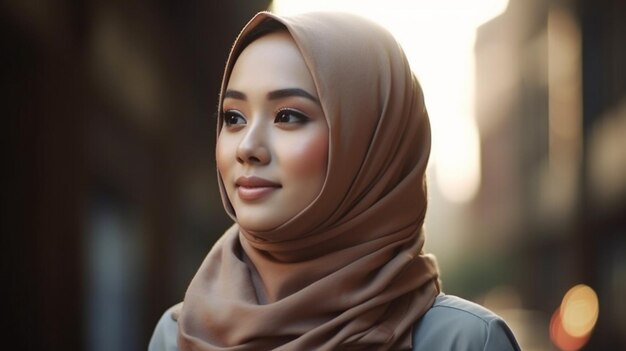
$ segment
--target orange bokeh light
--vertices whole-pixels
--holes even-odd
[[[588,341],[592,331],[597,321],[599,309],[599,305],[597,296],[593,289],[586,285],[581,284],[573,287],[566,293],[559,308],[553,314],[550,323],[550,337],[552,341],[560,350],[567,351],[573,351],[580,350]]]
[[[571,335],[567,333],[563,327],[561,316],[561,312],[560,308],[556,308],[558,309],[553,313],[550,323],[550,337],[552,341],[560,350],[565,351],[573,351],[580,350],[587,342],[589,338],[589,334],[585,336],[581,337],[576,337]]]

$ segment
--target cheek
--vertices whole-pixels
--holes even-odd
[[[228,173],[229,169],[233,162],[235,157],[234,153],[235,148],[230,144],[233,144],[229,137],[225,137],[223,133],[221,133],[216,144],[216,164],[219,172],[223,179]]]
[[[280,149],[284,150],[284,154],[282,165],[289,174],[300,179],[305,178],[313,178],[318,179],[323,182],[326,174],[328,159],[328,135],[326,131],[314,133],[301,138],[295,138],[289,143]]]

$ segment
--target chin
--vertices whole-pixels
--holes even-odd
[[[250,232],[269,232],[287,222],[292,216],[291,211],[284,211],[284,203],[271,198],[255,203],[246,203],[236,198],[233,203],[238,225],[244,230]]]
[[[269,219],[267,216],[259,215],[248,215],[246,216],[237,216],[237,223],[243,230],[251,232],[267,232],[272,230],[278,227],[286,221],[276,219],[276,220]]]

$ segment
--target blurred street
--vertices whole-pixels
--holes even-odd
[[[33,1],[6,0],[0,4],[2,91],[4,167],[2,205],[2,278],[9,323],[7,350],[145,350],[157,320],[168,307],[182,300],[187,285],[215,241],[231,223],[223,210],[216,179],[214,152],[217,95],[230,45],[249,18],[272,5],[270,0],[202,1],[149,1],[141,0]],[[502,315],[514,330],[524,350],[626,350],[626,4],[623,0],[508,0],[500,12],[476,24],[467,37],[469,59],[464,61],[446,46],[458,34],[443,27],[427,32],[435,59],[414,70],[423,84],[433,128],[433,153],[428,174],[430,202],[426,222],[426,249],[438,256],[444,291],[480,303]],[[421,41],[416,29],[398,27],[403,47],[419,61]],[[423,21],[418,12],[428,10],[429,1],[415,1],[425,8],[394,9],[411,22]],[[452,67],[467,67],[467,91],[454,77],[435,72],[455,72]],[[471,9],[442,7],[433,11],[460,18]],[[469,116],[455,116],[462,107],[471,110]]]

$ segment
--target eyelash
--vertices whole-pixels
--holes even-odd
[[[308,122],[310,118],[301,112],[293,109],[288,108],[284,108],[279,110],[276,114],[274,121],[275,124],[303,124]],[[246,124],[247,122],[244,116],[239,111],[233,110],[228,110],[223,112],[223,121],[226,126],[231,127]],[[280,121],[281,117],[285,117],[286,116],[295,117],[295,121],[288,120],[286,121]]]
[[[300,112],[296,110],[287,108],[283,108],[278,111],[274,120],[274,123],[286,124],[293,123],[302,124],[307,123],[310,119],[310,118],[301,112]],[[285,114],[296,117],[296,121],[288,122],[290,121],[278,121],[281,117],[287,115]]]
[[[245,118],[242,114],[237,111],[231,110],[227,110],[229,111],[224,111],[223,116],[223,120],[225,125],[228,126],[232,126],[244,124],[246,123]],[[232,120],[236,118],[239,118],[245,122],[243,123],[236,123],[236,122]]]

